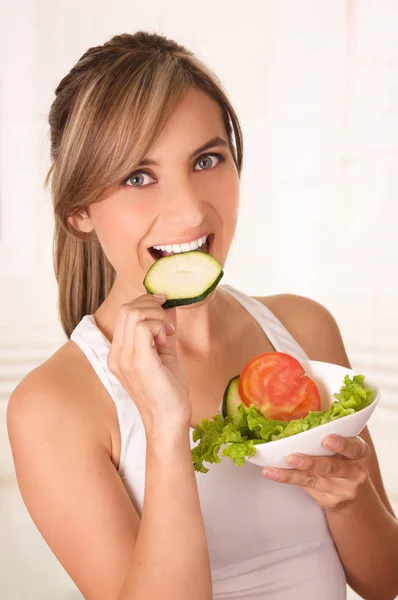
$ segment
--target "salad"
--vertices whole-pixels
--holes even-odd
[[[256,453],[256,445],[279,440],[311,429],[361,410],[373,401],[373,392],[364,386],[364,375],[345,376],[344,383],[338,393],[334,394],[335,401],[328,410],[309,409],[302,417],[302,406],[318,405],[319,393],[314,382],[309,383],[303,369],[296,359],[288,357],[298,363],[302,370],[302,377],[290,378],[295,384],[290,392],[299,404],[295,406],[287,413],[286,408],[281,401],[282,390],[289,387],[289,370],[275,368],[274,378],[269,376],[271,372],[265,373],[264,368],[257,369],[257,375],[252,380],[260,383],[264,396],[263,403],[253,395],[249,400],[244,390],[250,388],[245,381],[238,381],[251,370],[244,368],[241,375],[230,380],[224,393],[223,414],[217,414],[212,420],[205,419],[193,430],[193,441],[200,443],[192,449],[192,457],[195,471],[205,473],[209,470],[203,463],[221,463],[219,453],[223,445],[222,456],[228,456],[236,466],[241,466]],[[269,363],[268,354],[277,355],[282,354],[282,363],[288,355],[280,353],[264,353],[252,360],[261,365],[261,356]],[[280,418],[273,418],[277,413]],[[263,378],[259,377],[260,370]]]

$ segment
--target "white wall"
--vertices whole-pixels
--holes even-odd
[[[251,0],[244,11],[241,2],[225,0],[198,5],[177,0],[118,1],[110,4],[96,0],[16,0],[1,7],[0,24],[0,108],[0,458],[0,538],[13,540],[0,564],[0,589],[7,600],[80,597],[32,525],[18,494],[5,429],[5,406],[10,393],[23,375],[50,355],[65,339],[57,319],[56,292],[51,260],[51,200],[41,189],[48,163],[47,115],[56,85],[89,46],[102,44],[114,34],[150,28],[175,38],[197,52],[220,76],[242,121],[246,149],[239,228],[227,265],[225,281],[255,296],[287,291],[313,297],[328,307],[339,322],[354,369],[373,377],[382,387],[382,400],[370,423],[389,496],[398,509],[398,478],[393,456],[397,455],[398,397],[398,282],[398,197],[398,4],[392,0]]]

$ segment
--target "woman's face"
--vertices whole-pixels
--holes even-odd
[[[177,243],[190,242],[210,233],[216,234],[209,252],[224,266],[236,228],[239,200],[239,176],[228,145],[220,108],[217,103],[203,92],[193,89],[188,91],[171,117],[146,158],[141,164],[118,189],[104,200],[90,205],[87,216],[70,217],[71,224],[85,232],[94,229],[105,254],[116,271],[117,279],[130,287],[143,290],[143,278],[155,259],[149,251],[149,247]],[[211,141],[211,145],[204,150],[196,151]]]

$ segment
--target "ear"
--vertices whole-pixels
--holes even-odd
[[[85,210],[83,213],[71,216],[68,217],[68,222],[77,230],[85,233],[89,233],[93,230],[93,226],[89,217]]]

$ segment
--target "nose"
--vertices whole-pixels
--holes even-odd
[[[165,205],[164,218],[167,223],[172,224],[184,224],[193,229],[201,224],[205,215],[205,203],[200,194],[200,190],[195,189],[191,182],[186,180],[182,181],[180,179],[173,187],[165,200]]]

